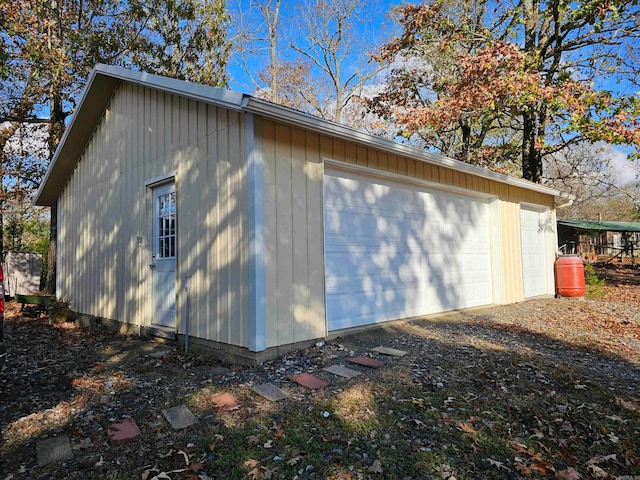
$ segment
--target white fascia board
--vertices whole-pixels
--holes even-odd
[[[58,195],[90,138],[113,93],[121,81],[129,82],[183,97],[237,111],[241,111],[245,95],[240,93],[224,89],[127,69],[97,63],[90,73],[76,108],[36,193],[34,204],[48,206],[54,205]]]
[[[78,106],[72,116],[69,124],[66,128],[53,156],[52,157],[44,176],[39,186],[33,201],[34,205],[41,205],[39,202],[41,196],[44,188],[47,184],[57,160],[62,150],[65,146],[76,122],[81,106],[84,104],[96,76],[96,68],[91,70],[91,71],[77,105]]]
[[[210,86],[144,72],[131,70],[102,64],[97,64],[94,69],[97,74],[101,74],[147,87],[160,90],[169,93],[199,101],[218,105],[233,110],[240,110],[243,102],[244,94],[237,92],[217,87]]]
[[[452,169],[505,184],[553,196],[558,200],[562,199],[571,200],[576,197],[556,189],[521,179],[455,160],[451,158],[370,134],[308,114],[252,97],[248,96],[245,99],[244,110],[289,124],[353,142],[372,147],[391,153],[427,163]]]

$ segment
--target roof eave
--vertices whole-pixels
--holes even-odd
[[[53,156],[48,168],[35,196],[34,204],[41,206],[56,206],[57,199],[73,170],[118,85],[122,81],[129,81],[150,88],[235,110],[241,110],[244,98],[243,94],[215,87],[192,83],[166,77],[99,64],[92,69],[79,101],[78,107],[74,113]]]
[[[187,82],[181,80],[99,64],[91,72],[76,109],[55,153],[36,195],[34,204],[45,206],[53,206],[65,185],[118,85],[122,81],[127,81],[198,101],[234,110],[257,114],[295,126],[316,131],[348,141],[374,147],[393,154],[405,156],[423,162],[452,169],[505,184],[553,196],[556,204],[574,200],[574,196],[549,187],[506,175],[430,152],[369,134],[343,125],[233,91]]]
[[[52,158],[34,199],[34,204],[41,206],[56,206],[58,195],[75,165],[75,160],[82,152],[86,143],[70,141],[70,137],[77,136],[90,138],[98,118],[101,116],[119,81],[115,78],[105,77],[98,77],[97,69],[93,69],[88,79],[79,101],[79,106],[73,114],[69,124],[64,133]],[[84,101],[90,96],[96,101],[88,102]]]
[[[389,153],[405,156],[427,163],[452,169],[505,184],[553,196],[556,203],[571,201],[575,200],[575,195],[569,194],[550,187],[489,170],[484,168],[466,163],[421,149],[370,134],[333,122],[253,97],[246,96],[243,110],[277,120],[295,126],[320,132],[335,137],[365,145],[373,146]]]

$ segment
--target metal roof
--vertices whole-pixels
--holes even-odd
[[[584,230],[624,232],[640,232],[640,222],[628,222],[606,221],[573,220],[567,219],[558,219],[557,224]]]
[[[575,196],[550,187],[506,175],[430,152],[376,136],[330,121],[233,91],[106,65],[98,64],[92,70],[77,107],[55,153],[35,198],[35,205],[53,206],[80,158],[109,102],[121,81],[125,81],[188,98],[198,101],[260,116],[334,137],[375,148],[419,161],[456,170],[505,184],[553,196],[558,204],[571,204]]]

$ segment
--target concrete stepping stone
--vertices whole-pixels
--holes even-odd
[[[361,375],[361,372],[339,365],[332,365],[322,369],[326,371],[334,374],[338,376],[344,377],[349,379]]]
[[[216,409],[224,411],[230,411],[235,410],[240,408],[240,405],[236,398],[229,392],[226,392],[213,396],[210,400],[212,404]]]
[[[197,419],[189,409],[185,405],[182,405],[174,407],[162,411],[165,418],[171,425],[174,430],[178,430],[186,428],[193,425],[197,423]]]
[[[107,436],[111,444],[116,445],[122,444],[134,441],[141,437],[141,432],[134,419],[130,418],[128,418],[112,423],[107,430]]]
[[[394,349],[392,348],[381,346],[377,346],[379,347],[372,348],[369,350],[379,353],[390,356],[401,357],[405,356],[407,353],[406,351]]]
[[[358,356],[359,357],[348,358],[348,361],[355,364],[370,368],[379,368],[384,366],[384,362],[374,359],[370,357]]]
[[[270,383],[265,384],[253,386],[252,390],[267,399],[271,401],[277,401],[282,400],[288,397],[288,394],[276,386]]]
[[[45,439],[37,440],[36,445],[36,455],[38,466],[43,466],[52,463],[61,462],[73,459],[73,454],[68,435],[61,435]]]
[[[311,390],[314,390],[326,387],[330,384],[329,383],[312,375],[306,373],[302,373],[304,374],[294,375],[289,377],[290,380],[299,384]]]
[[[224,367],[215,367],[210,370],[209,374],[213,376],[222,376],[231,373],[231,369]]]

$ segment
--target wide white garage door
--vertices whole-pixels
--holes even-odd
[[[492,287],[490,243],[490,212],[488,200],[418,187],[336,170],[326,170],[324,181],[324,203],[326,304],[328,331],[492,303]]]
[[[548,273],[546,248],[547,234],[546,212],[524,207],[521,207],[520,213],[521,233],[522,254],[524,297],[527,298],[547,294],[547,273]]]

